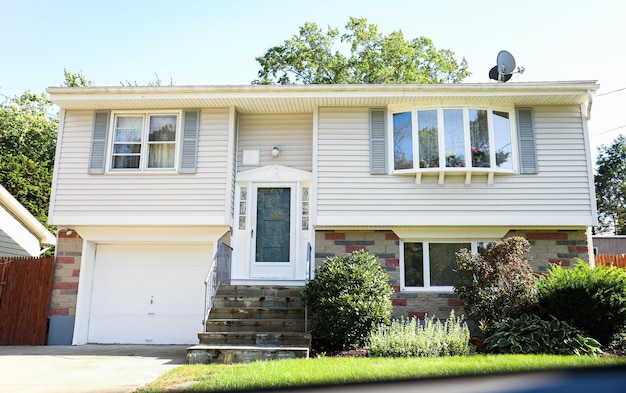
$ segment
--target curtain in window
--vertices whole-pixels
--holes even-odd
[[[148,142],[149,147],[148,164],[148,168],[174,168],[175,160],[176,132],[176,115],[163,115],[161,116],[151,116],[150,120]]]

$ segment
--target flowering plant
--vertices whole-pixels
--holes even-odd
[[[449,167],[463,167],[464,165],[464,160],[463,156],[459,157],[457,157],[455,153],[451,152],[446,152],[446,166]]]
[[[473,157],[481,157],[485,156],[485,154],[484,149],[480,148],[472,147],[471,150]]]

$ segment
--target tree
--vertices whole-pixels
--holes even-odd
[[[163,81],[156,72],[155,75],[155,80],[144,85],[140,85],[136,82],[138,81],[131,82],[127,79],[125,82],[121,82],[122,87],[123,86],[133,87],[142,86],[155,87],[164,86]],[[174,86],[175,84],[172,78],[170,77],[169,87],[170,86]]]
[[[91,80],[87,80],[85,76],[82,71],[79,73],[71,73],[64,68],[65,84],[68,87],[90,87],[94,85],[94,82]]]
[[[37,95],[27,91],[21,96],[17,96],[4,103],[0,104],[0,183],[43,224],[47,226],[47,215],[56,146],[56,132],[58,125],[58,118],[51,114],[52,104],[44,94]]]
[[[626,234],[626,139],[622,134],[613,141],[612,145],[608,146],[603,145],[598,148],[598,154],[596,162],[597,171],[594,177],[598,211],[601,231],[608,231],[611,227],[616,235],[621,235]]]
[[[464,303],[464,309],[467,317],[475,322],[483,332],[488,335],[493,328],[495,323],[501,321],[505,318],[516,318],[523,314],[532,310],[536,304],[537,294],[535,284],[536,276],[526,257],[531,245],[524,237],[512,237],[495,242],[487,249],[477,254],[473,254],[467,249],[460,250],[456,255],[459,278],[454,287],[454,291]]]
[[[34,216],[43,224],[47,226],[47,219],[55,155],[58,123],[58,116],[53,113],[53,105],[45,94],[37,94],[27,91],[20,96],[15,96],[0,104],[0,184],[25,207]],[[64,69],[65,86],[72,87],[94,85],[81,73],[72,73]]]
[[[283,45],[272,47],[262,56],[255,58],[262,68],[258,73],[259,79],[253,81],[252,84],[362,84],[425,83],[458,83],[470,75],[464,57],[459,63],[454,56],[454,52],[446,49],[437,49],[430,38],[422,37],[406,40],[400,30],[386,36],[379,33],[376,25],[367,23],[367,18],[351,18],[345,27],[347,31],[341,35],[338,29],[329,27],[325,32],[314,23],[308,22],[299,29],[299,34],[285,41]],[[336,45],[350,48],[348,57],[333,47]]]

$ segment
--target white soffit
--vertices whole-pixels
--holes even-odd
[[[288,85],[204,86],[126,87],[84,87],[68,88],[52,87],[47,89],[53,102],[63,109],[74,110],[160,108],[187,108],[234,107],[241,113],[309,113],[321,106],[360,106],[369,107],[410,104],[440,100],[447,102],[483,102],[491,104],[534,105],[578,105],[588,101],[588,92],[595,93],[600,86],[594,81],[576,81],[572,82],[529,82],[507,83],[402,85]]]

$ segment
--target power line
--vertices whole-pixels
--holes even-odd
[[[593,134],[593,136],[596,136],[608,133],[622,128],[626,128],[626,124],[624,125],[623,125],[607,130],[597,133]]]
[[[595,95],[598,97],[603,96],[615,93],[621,91],[626,90],[626,87],[618,89],[605,93]]]

